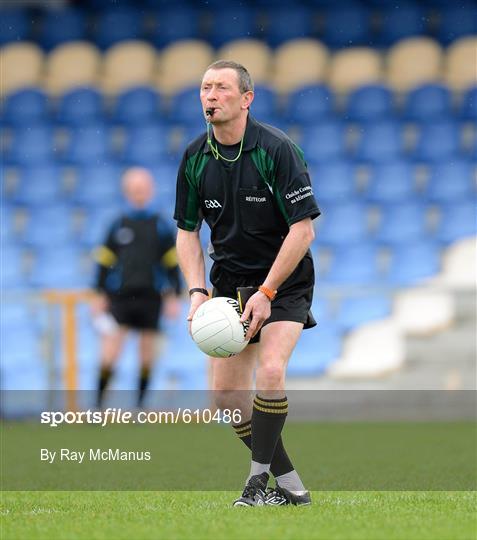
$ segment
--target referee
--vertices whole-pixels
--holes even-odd
[[[93,303],[93,314],[101,333],[101,365],[97,393],[97,405],[101,408],[105,389],[112,375],[114,366],[121,352],[125,337],[129,329],[139,332],[140,374],[138,384],[138,407],[142,406],[156,352],[156,340],[162,311],[168,317],[177,317],[179,312],[179,297],[181,289],[174,236],[167,223],[156,213],[149,209],[154,193],[154,181],[149,171],[141,168],[130,168],[123,176],[123,191],[129,209],[114,221],[102,246],[95,250],[95,258],[98,264],[96,286],[97,296]]]
[[[316,325],[310,310],[314,283],[314,269],[309,247],[314,237],[312,222],[320,213],[315,200],[302,151],[280,130],[257,121],[248,113],[254,97],[252,80],[245,67],[234,62],[220,60],[209,66],[202,80],[200,96],[208,131],[196,139],[186,149],[178,174],[175,216],[178,225],[177,252],[180,266],[189,287],[191,302],[188,321],[201,303],[208,300],[203,256],[199,236],[202,219],[210,226],[213,264],[210,275],[214,296],[237,297],[237,287],[255,287],[244,308],[242,320],[251,319],[247,338],[253,338],[245,350],[232,359],[211,358],[213,386],[218,407],[234,408],[240,401],[242,413],[242,424],[234,426],[237,436],[251,449],[251,470],[241,497],[234,502],[234,506],[311,504],[310,497],[285,450],[281,436],[288,409],[285,387],[286,366],[302,330]],[[252,387],[255,367],[256,393],[254,399],[243,405],[243,397]],[[270,472],[275,476],[276,488],[266,490]]]

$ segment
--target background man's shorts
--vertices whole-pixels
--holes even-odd
[[[133,329],[140,330],[158,330],[162,304],[161,297],[157,296],[153,297],[147,296],[110,296],[110,306],[109,310],[119,325],[126,326]]]
[[[305,329],[316,327],[316,322],[310,310],[313,298],[314,276],[314,267],[312,257],[306,254],[295,270],[278,290],[278,294],[271,304],[271,317],[265,321],[264,326],[275,321],[293,321],[303,323]],[[237,298],[237,287],[258,286],[262,284],[269,271],[248,275],[239,275],[228,271],[214,263],[211,270],[210,279],[213,286],[213,297],[222,296]],[[260,331],[250,342],[255,343],[260,340]]]

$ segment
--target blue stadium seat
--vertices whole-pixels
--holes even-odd
[[[463,160],[454,160],[435,164],[431,169],[431,174],[427,185],[425,194],[430,202],[440,204],[444,204],[454,201],[461,201],[468,200],[476,196],[476,192],[473,177],[473,169],[470,162]]]
[[[402,127],[400,123],[389,120],[384,120],[371,123],[365,123],[360,126],[361,133],[356,149],[355,156],[358,161],[370,163],[376,163],[389,161],[401,157],[403,152],[403,142]]]
[[[182,4],[178,5],[175,1],[172,6],[165,6],[156,13],[155,19],[155,23],[152,35],[152,39],[153,43],[156,47],[161,48],[180,40],[189,39],[194,39],[199,37],[200,21],[199,11],[194,7],[188,4]]]
[[[414,89],[407,95],[404,107],[404,115],[409,119],[415,121],[423,121],[447,116],[451,111],[451,92],[447,87],[440,84],[425,84]]]
[[[398,41],[409,37],[423,35],[426,31],[427,22],[425,10],[415,2],[401,1],[398,3],[392,3],[384,8],[381,13],[379,30],[377,40],[380,45],[386,46],[390,46],[394,44]]]
[[[175,382],[180,389],[207,389],[207,364],[205,356],[197,347],[190,337],[187,327],[183,322],[187,314],[188,306],[186,302],[182,302],[181,315],[176,320],[164,319],[163,324],[164,333],[166,337],[166,342],[164,350],[159,363],[157,376],[150,384],[155,388],[164,388]]]
[[[393,95],[390,89],[381,85],[367,85],[359,88],[350,93],[347,101],[346,110],[346,118],[353,121],[364,121],[381,119],[392,115],[394,106],[393,101]]]
[[[103,207],[89,207],[87,210],[85,220],[83,227],[78,239],[80,244],[87,248],[91,248],[100,244],[105,241],[106,236],[114,221],[119,217],[121,210],[121,206],[108,204],[103,200]]]
[[[101,206],[107,203],[118,206],[121,201],[121,167],[115,163],[104,162],[99,164],[92,165],[86,164],[78,169],[76,184],[72,199],[74,203],[87,207]]]
[[[49,162],[54,158],[54,134],[51,126],[45,125],[33,125],[16,128],[13,132],[11,141],[5,157],[5,162],[11,164],[19,166],[31,165]]]
[[[334,108],[334,94],[324,85],[312,84],[297,89],[290,93],[287,97],[284,114],[285,119],[291,123],[304,126],[317,123],[327,116],[331,114]]]
[[[14,212],[13,207],[5,203],[3,199],[0,214],[0,242],[2,246],[7,246],[7,245],[15,243],[16,232]]]
[[[15,203],[27,206],[39,206],[61,202],[63,197],[62,188],[62,176],[61,169],[56,165],[51,163],[32,166],[28,166],[21,169],[19,181],[14,198]]]
[[[376,234],[375,239],[381,243],[388,245],[405,244],[423,238],[427,234],[426,221],[426,209],[418,202],[413,200],[399,203],[386,205],[382,214],[380,224]]]
[[[70,7],[66,7],[61,9],[51,9],[47,10],[41,23],[41,27],[39,37],[39,41],[43,49],[50,50],[59,45],[70,41],[81,40],[85,40],[87,31],[86,24],[86,18],[84,12],[78,9]]]
[[[78,126],[71,130],[70,135],[63,157],[64,161],[73,165],[80,165],[108,161],[111,156],[110,147],[110,135],[109,130],[104,124],[98,123]]]
[[[382,204],[402,202],[414,198],[417,194],[415,188],[415,179],[412,165],[408,161],[400,160],[394,160],[389,162],[379,163],[373,166],[370,170],[370,175],[368,184],[365,195],[367,201],[376,204]]]
[[[460,149],[460,132],[458,124],[454,121],[450,120],[440,120],[430,121],[423,124],[419,132],[416,147],[414,151],[414,156],[416,160],[426,162],[442,161],[442,160],[455,158],[458,154]]]
[[[169,148],[169,132],[168,128],[160,124],[144,124],[130,127],[126,134],[126,140],[122,156],[122,160],[126,163],[147,166],[155,164],[163,160],[167,155]]]
[[[122,41],[127,40],[141,39],[144,37],[143,20],[143,12],[132,6],[120,6],[101,12],[98,17],[97,26],[95,33],[95,40],[97,45],[102,49],[106,49]]]
[[[296,5],[280,5],[268,12],[268,19],[264,37],[270,46],[275,47],[288,40],[307,37],[311,36],[313,31],[313,19],[310,11],[306,6],[294,4]]]
[[[466,91],[462,101],[460,114],[463,119],[472,121],[477,122],[477,86],[473,86]]]
[[[326,10],[322,38],[327,45],[333,48],[356,46],[370,43],[370,16],[368,11],[365,6],[357,2],[350,1],[337,3]]]
[[[66,244],[72,241],[72,216],[70,207],[67,205],[55,205],[30,209],[28,222],[23,233],[23,242],[32,247],[40,249],[54,245]]]
[[[318,230],[316,240],[316,244],[321,245],[335,246],[364,241],[367,236],[368,231],[366,209],[363,205],[357,202],[344,202],[335,204],[325,208],[322,215],[318,221]]]
[[[273,88],[262,85],[255,85],[255,94],[251,109],[252,114],[260,121],[266,122],[269,120],[273,121],[275,117],[277,109],[277,97]]]
[[[41,288],[82,288],[90,285],[91,281],[91,276],[86,272],[82,262],[82,255],[79,250],[69,247],[63,248],[51,248],[43,250],[38,253],[33,266],[30,278],[31,286]]]
[[[324,281],[336,285],[353,285],[376,284],[380,279],[380,275],[377,260],[377,248],[375,244],[371,243],[362,242],[356,244],[350,243],[339,247],[334,250],[332,259],[329,270]]]
[[[31,323],[32,313],[26,302],[19,303],[19,302],[4,301],[2,304],[2,308],[0,311],[0,326],[2,333],[14,329],[22,329]]]
[[[465,152],[474,163],[477,162],[477,132],[474,132],[473,137],[472,145],[470,147],[465,149]]]
[[[423,240],[401,244],[393,250],[391,259],[390,270],[387,278],[390,284],[397,286],[410,286],[416,284],[425,279],[436,275],[440,270],[440,252],[439,247],[435,242]]]
[[[182,130],[180,143],[176,149],[177,155],[181,157],[184,151],[188,144],[198,137],[206,132],[207,126],[204,120],[200,120],[188,125],[184,125]]]
[[[221,3],[220,8],[211,11],[211,27],[208,39],[214,47],[218,48],[227,42],[238,39],[251,38],[255,38],[255,12],[251,7],[241,4],[228,3],[226,4]]]
[[[190,4],[189,0],[142,0],[142,4],[146,7],[155,8],[166,9],[172,7],[180,7],[184,6],[186,7]],[[211,1],[209,5],[214,5]]]
[[[334,317],[334,304],[331,298],[319,292],[314,294],[311,309],[315,319],[319,324],[324,323],[322,322],[332,321]]]
[[[458,38],[477,34],[477,5],[473,2],[459,2],[448,4],[442,7],[440,11],[440,23],[438,33],[438,40],[446,46]]]
[[[109,9],[113,6],[124,7],[129,7],[136,3],[132,0],[114,0],[114,3],[110,0],[85,0],[83,3],[92,11],[100,12]],[[158,2],[161,3],[165,2],[167,0],[150,0],[156,6]],[[142,3],[147,1],[146,0],[142,0],[141,4]]]
[[[117,97],[112,115],[113,121],[126,125],[130,125],[153,122],[159,120],[161,101],[160,96],[154,88],[145,86],[138,86],[140,87],[129,88],[123,92]]]
[[[103,109],[102,96],[99,91],[94,88],[86,87],[79,87],[65,93],[61,98],[58,105],[57,116],[57,121],[67,125],[76,126],[94,123],[102,121]]]
[[[26,9],[2,9],[0,12],[0,45],[27,40],[31,34],[31,25]]]
[[[311,126],[303,130],[302,142],[301,146],[304,152],[306,161],[311,164],[316,163],[320,163],[332,160],[341,159],[344,155],[346,143],[345,140],[345,132],[344,125],[339,120],[324,120],[313,126]]]
[[[369,294],[361,296],[345,297],[341,303],[337,318],[338,325],[342,328],[343,331],[348,332],[363,324],[389,317],[392,309],[391,300],[387,295],[381,294]]]
[[[287,369],[288,376],[293,377],[306,377],[319,375],[325,371],[333,361],[338,359],[341,353],[342,343],[342,333],[336,324],[330,322],[321,324],[310,331],[304,331],[299,340],[296,346],[292,357]]]
[[[285,5],[292,6],[297,4],[294,0],[255,0],[253,5],[259,6],[262,10],[262,8],[267,10],[272,9]],[[220,0],[212,0],[212,4],[220,5]]]
[[[351,162],[344,160],[339,160],[335,161],[327,161],[310,169],[310,173],[314,189],[315,195],[320,204],[339,202],[353,199],[356,195],[356,187],[354,171]]]
[[[39,348],[40,346],[40,337],[33,326],[27,324],[22,327],[18,327],[7,332],[2,333],[2,363],[4,368],[9,369],[15,369],[21,371],[25,368],[25,363],[36,363],[41,356]]]
[[[24,270],[23,259],[23,251],[17,247],[19,246],[7,245],[2,245],[2,266],[0,276],[0,285],[2,290],[15,289],[23,288],[27,286],[27,282]],[[3,301],[2,303],[2,310],[3,308]]]
[[[326,7],[333,6],[336,4],[336,0],[309,0],[309,4],[314,7],[322,8]],[[274,1],[278,1],[276,0],[271,0]]]
[[[3,121],[7,124],[14,126],[28,126],[46,121],[48,116],[48,99],[45,93],[41,90],[37,88],[26,88],[13,92],[5,97],[3,109]]]
[[[155,181],[156,198],[160,199],[163,197],[175,196],[178,165],[169,161],[165,161],[149,168],[154,177]]]
[[[180,91],[173,95],[169,107],[169,116],[171,121],[186,125],[203,122],[205,127],[205,121],[199,98],[200,91],[199,87],[192,87]]]
[[[474,196],[473,200],[454,202],[442,205],[440,211],[440,217],[439,224],[437,228],[435,236],[437,240],[445,244],[449,244],[464,238],[475,236],[477,235],[477,202]]]

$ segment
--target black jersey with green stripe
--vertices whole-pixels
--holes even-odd
[[[179,228],[189,231],[199,230],[204,219],[211,229],[212,259],[229,270],[243,273],[254,272],[270,268],[291,225],[308,217],[313,219],[320,214],[313,192],[310,178],[302,151],[285,133],[273,127],[259,122],[249,116],[244,137],[242,153],[237,161],[229,163],[220,158],[216,160],[210,149],[205,133],[194,140],[186,150],[178,172],[175,217]],[[238,154],[240,144],[226,150],[211,137],[214,143],[228,159]]]

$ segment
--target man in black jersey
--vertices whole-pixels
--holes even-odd
[[[123,190],[129,209],[114,221],[102,246],[95,250],[95,258],[98,264],[96,287],[98,294],[93,304],[93,312],[102,336],[101,351],[101,367],[98,385],[97,404],[101,407],[104,392],[113,372],[113,368],[120,354],[127,333],[130,328],[139,332],[140,374],[138,384],[138,406],[142,405],[156,351],[157,332],[162,310],[167,317],[176,317],[179,312],[178,298],[181,292],[181,286],[175,246],[175,238],[169,225],[156,213],[149,208],[154,194],[154,181],[149,171],[141,168],[132,168],[125,172],[123,179]]]
[[[195,139],[186,150],[178,173],[175,217],[178,226],[177,249],[179,263],[188,285],[191,299],[189,322],[199,305],[208,300],[203,256],[199,236],[202,221],[206,221],[211,230],[211,256],[214,261],[210,276],[215,296],[237,297],[237,287],[256,287],[244,307],[242,320],[250,319],[248,337],[252,340],[242,353],[230,359],[212,358],[212,379],[218,408],[234,408],[239,404],[242,411],[242,422],[234,427],[237,434],[252,451],[251,470],[241,497],[234,502],[235,506],[310,504],[310,497],[286,452],[280,435],[289,409],[284,389],[286,366],[303,328],[310,328],[316,324],[310,311],[314,282],[314,269],[309,247],[314,237],[312,222],[319,214],[302,151],[280,130],[257,121],[248,113],[254,97],[252,81],[246,69],[235,62],[219,61],[209,66],[202,80],[200,96],[204,114],[208,121],[207,132]],[[244,398],[252,388],[255,369],[256,396],[245,403]],[[266,491],[270,472],[276,477],[277,488]]]

